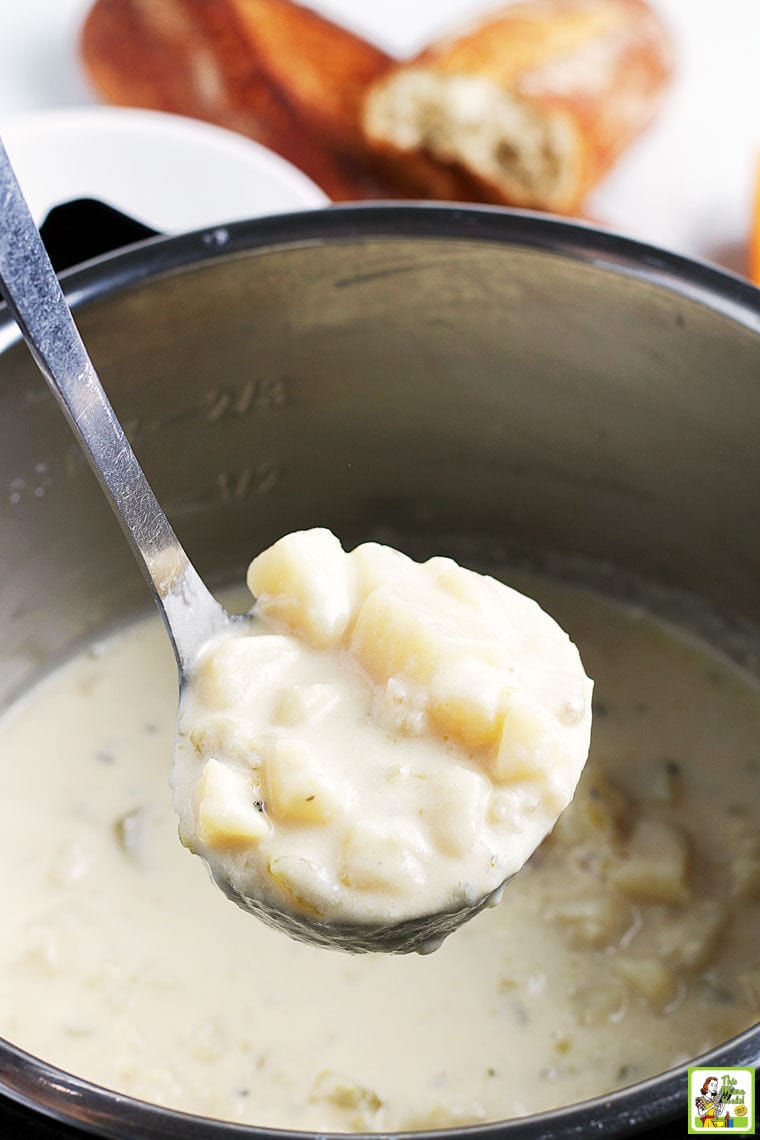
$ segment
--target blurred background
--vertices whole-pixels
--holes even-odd
[[[760,3],[749,0],[652,0],[652,7],[661,14],[670,31],[675,55],[675,79],[654,124],[632,144],[615,167],[588,197],[584,215],[614,229],[719,264],[741,274],[749,274],[749,252],[760,151]],[[79,57],[80,28],[91,6],[90,0],[31,0],[16,6],[0,40],[0,128],[31,112],[91,105],[102,101],[92,88]],[[442,34],[499,7],[485,0],[361,0],[315,0],[308,6],[398,57],[408,57]],[[255,194],[251,194],[250,213],[261,212]],[[246,199],[243,189],[240,211],[245,213]]]

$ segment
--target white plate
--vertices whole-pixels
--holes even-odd
[[[320,207],[328,201],[320,189],[293,165],[254,142],[230,131],[178,116],[142,110],[92,106],[23,115],[0,123],[0,133],[36,220],[40,223],[53,206],[79,198],[96,198],[159,231],[175,234],[253,216]]]

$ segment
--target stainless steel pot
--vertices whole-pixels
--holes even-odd
[[[760,623],[760,455],[753,426],[760,421],[760,293],[736,279],[684,259],[570,223],[488,209],[412,206],[368,206],[268,219],[178,238],[151,241],[67,275],[67,290],[91,353],[158,495],[201,573],[214,583],[238,577],[250,554],[286,531],[319,523],[333,527],[349,543],[386,530],[416,535],[419,544],[448,532],[497,549],[550,557],[555,552],[612,583],[646,578],[704,623],[730,612],[729,650],[752,655]],[[144,606],[147,595],[123,540],[60,414],[9,321],[0,319],[0,451],[2,700],[6,700],[77,643]],[[104,1136],[211,1138],[265,1134],[146,1106],[79,1081],[0,1043],[0,1088],[13,1103]],[[683,1117],[686,1075],[681,1069],[599,1100],[523,1121],[466,1129],[468,1137],[614,1137]],[[757,1064],[760,1028],[711,1053],[710,1064]]]

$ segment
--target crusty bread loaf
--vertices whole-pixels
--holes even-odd
[[[666,29],[644,0],[524,0],[500,11],[460,35],[446,37],[410,61],[396,66],[374,82],[365,95],[363,125],[367,141],[396,162],[425,155],[468,176],[484,200],[566,213],[577,211],[587,192],[656,113],[671,74],[671,47]]]
[[[263,143],[299,166],[335,200],[399,196],[398,184],[389,175],[376,172],[356,154],[366,149],[359,126],[360,92],[392,62],[381,50],[291,0],[96,0],[82,28],[81,58],[95,91],[109,103],[152,108],[200,118],[238,131]]]
[[[464,175],[422,153],[405,157],[398,163],[383,152],[377,153],[364,134],[361,119],[364,95],[373,81],[386,73],[396,61],[372,44],[292,0],[184,0],[190,8],[197,9],[212,5],[218,26],[226,22],[228,37],[235,28],[240,50],[249,57],[260,60],[274,89],[278,91],[297,122],[323,149],[332,150],[343,163],[350,162],[389,197],[419,194],[440,199],[469,197],[473,189]],[[207,26],[208,42],[213,42],[219,34]]]
[[[364,153],[366,149],[360,122],[361,100],[370,83],[386,72],[394,61],[378,48],[306,7],[287,0],[212,0],[217,25],[226,22],[229,29],[234,26],[250,57],[261,61],[271,83],[280,91],[294,115],[309,126],[323,142],[337,147],[344,153]],[[208,8],[208,0],[187,0],[191,9]]]
[[[377,47],[292,0],[96,0],[82,30],[81,57],[95,89],[108,102],[154,108],[205,119],[251,136],[295,163],[335,200],[412,197],[489,202],[577,213],[585,195],[656,110],[670,73],[670,47],[665,30],[643,0],[522,0],[460,35],[443,39],[406,64],[394,61]]]

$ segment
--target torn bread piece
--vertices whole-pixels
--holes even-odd
[[[365,97],[362,120],[366,139],[390,160],[406,157],[412,162],[422,155],[448,165],[473,182],[477,197],[493,202],[565,213],[577,211],[586,195],[632,140],[654,118],[670,79],[672,67],[670,39],[660,20],[643,0],[525,0],[497,13],[459,36],[445,38],[372,83]]]
[[[437,199],[469,200],[477,191],[461,172],[422,153],[396,161],[386,155],[380,156],[365,138],[362,122],[363,99],[369,87],[387,73],[397,61],[366,40],[294,0],[214,0],[215,20],[224,12],[229,31],[234,27],[245,52],[262,61],[271,83],[293,115],[296,121],[326,154],[334,154],[343,167],[354,170],[356,197],[391,197],[419,196]],[[205,7],[209,0],[184,0],[190,7]]]
[[[391,59],[376,47],[291,0],[96,0],[81,29],[80,52],[83,66],[96,93],[110,104],[144,107],[202,119],[251,137],[294,163],[336,201],[399,196],[395,184],[355,153],[364,149],[358,115],[359,92],[391,65]]]

